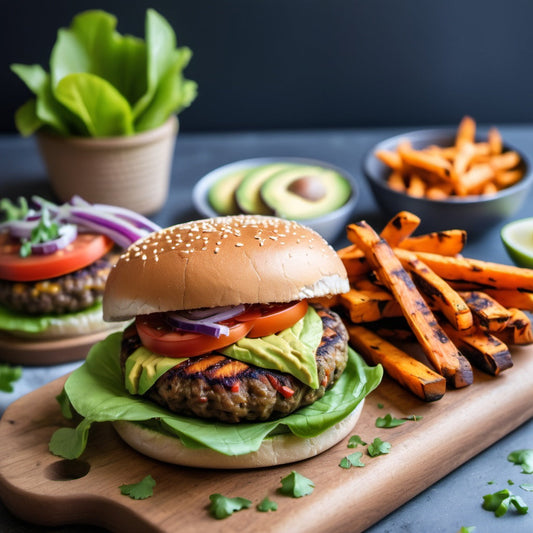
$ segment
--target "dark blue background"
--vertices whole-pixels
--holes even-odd
[[[533,122],[532,88],[533,2],[526,0],[163,0],[145,1],[114,0],[103,2],[22,0],[4,1],[0,27],[0,82],[2,101],[0,108],[0,132],[14,132],[13,113],[30,95],[25,86],[8,68],[11,62],[47,64],[58,26],[68,26],[73,15],[87,8],[103,8],[119,17],[118,31],[143,37],[145,9],[152,6],[166,17],[176,30],[179,43],[190,47],[195,54],[185,74],[199,83],[199,98],[181,117],[182,131],[238,130],[321,127],[412,126],[457,123],[461,116],[468,113],[481,123]]]

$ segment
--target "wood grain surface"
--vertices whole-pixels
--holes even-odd
[[[366,447],[347,448],[347,438],[319,456],[294,464],[256,470],[216,470],[185,468],[161,463],[138,454],[122,442],[109,424],[94,424],[86,451],[79,461],[64,461],[48,453],[48,441],[56,428],[67,425],[54,398],[62,390],[63,377],[17,400],[6,411],[0,422],[0,498],[13,513],[25,520],[45,525],[82,523],[98,525],[113,531],[197,532],[203,529],[216,532],[246,531],[251,532],[282,531],[299,532],[362,531],[533,416],[533,347],[513,350],[514,367],[495,378],[476,372],[474,384],[466,388],[448,392],[437,403],[423,403],[386,378],[368,398],[354,432],[368,442],[377,437],[392,443],[390,454],[372,458],[366,454]],[[222,520],[213,519],[208,512],[209,494],[218,493],[231,497],[240,496],[253,500],[252,507]],[[296,499],[279,494],[280,479],[294,470],[314,481],[316,487],[311,495]],[[150,473],[157,482],[152,498],[136,501],[120,494],[119,485],[138,482]],[[423,419],[390,429],[376,429],[375,419],[389,413],[396,417],[419,415]],[[341,458],[354,451],[363,451],[364,468],[341,469],[338,465]],[[257,511],[255,507],[266,495],[278,503],[278,511],[265,513]]]

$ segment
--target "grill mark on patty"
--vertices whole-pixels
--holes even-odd
[[[298,408],[312,403],[321,397],[337,380],[344,370],[347,360],[347,332],[339,316],[326,308],[315,306],[324,326],[323,336],[316,353],[316,360],[320,386],[317,390],[309,387],[290,374],[254,366],[217,354],[209,354],[190,358],[172,368],[158,379],[145,396],[175,412],[207,418],[213,418],[226,422],[237,422],[243,420],[265,420],[286,415]],[[142,345],[132,323],[125,332],[122,344],[121,363],[124,368],[126,358]]]

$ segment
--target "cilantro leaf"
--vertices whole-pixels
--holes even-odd
[[[482,505],[483,509],[493,512],[497,518],[506,514],[512,504],[519,514],[525,514],[529,511],[527,506],[520,496],[515,495],[507,489],[503,489],[494,493],[483,496],[484,501]]]
[[[389,453],[391,448],[391,444],[386,441],[382,441],[380,438],[376,437],[373,442],[368,445],[367,452],[371,457],[387,454]]]
[[[289,475],[281,479],[281,486],[279,489],[280,493],[291,496],[295,498],[303,497],[312,493],[315,485],[311,480],[296,472],[297,471],[292,471]]]
[[[343,468],[348,469],[352,467],[363,467],[366,465],[361,462],[362,452],[355,452],[347,456],[342,458],[339,464],[340,467]]]
[[[51,219],[49,210],[44,206],[43,206],[41,218],[39,220],[38,224],[32,229],[30,239],[21,239],[20,256],[26,257],[32,254],[32,245],[35,244],[47,242],[58,238],[60,234],[59,224]]]
[[[209,495],[210,503],[209,510],[212,516],[217,519],[223,519],[228,517],[234,513],[243,509],[248,509],[252,503],[250,500],[240,497],[230,498],[226,497],[219,493]]]
[[[6,364],[0,364],[0,391],[7,392],[13,392],[14,388],[13,383],[20,379],[22,375],[22,366],[13,366]]]
[[[4,217],[5,221],[21,220],[25,218],[29,211],[27,200],[23,197],[18,197],[18,206],[6,198],[0,199],[0,211],[6,213]]]
[[[356,448],[359,444],[363,446],[365,446],[367,443],[363,441],[359,435],[354,435],[350,437],[347,447],[350,448]]]
[[[258,505],[257,503],[256,509],[261,512],[276,511],[278,508],[278,504],[267,497],[265,497]]]
[[[156,483],[151,475],[148,475],[139,482],[131,484],[126,484],[119,486],[122,495],[128,495],[131,499],[139,500],[148,498],[153,495],[153,488],[155,487]]]
[[[512,452],[508,455],[507,459],[511,462],[522,467],[522,473],[533,474],[533,449],[524,449],[518,450]]]
[[[382,417],[378,417],[375,423],[376,427],[381,428],[389,428],[396,427],[405,423],[406,421],[405,419],[401,419],[395,418],[389,413]]]

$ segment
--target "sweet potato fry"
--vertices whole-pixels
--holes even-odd
[[[340,303],[348,312],[350,319],[353,323],[360,323],[376,321],[382,318],[389,317],[401,316],[401,309],[398,303],[389,292],[382,290],[360,290],[352,287],[349,292],[339,296]]]
[[[471,310],[480,326],[484,329],[492,333],[500,331],[506,327],[512,315],[510,311],[483,291],[465,291],[459,293]]]
[[[380,235],[388,241],[393,246],[398,245],[412,234],[416,229],[420,223],[420,218],[411,212],[406,211],[402,211],[390,219],[381,232]],[[348,277],[351,281],[357,277],[364,274],[369,271],[370,267],[363,252],[355,245],[351,245],[337,251],[337,252],[343,262],[348,274]]]
[[[394,247],[399,245],[406,239],[412,235],[412,234],[420,224],[420,218],[416,215],[407,211],[401,211],[388,222],[380,233],[380,236],[388,242],[391,247]]]
[[[470,283],[483,287],[498,289],[514,289],[533,293],[533,270],[525,268],[468,258],[445,256],[424,252],[414,252],[417,256],[421,260],[438,275],[449,282],[457,283],[458,285]]]
[[[491,127],[488,132],[488,143],[490,150],[491,155],[497,155],[501,153],[503,148],[503,143],[501,135],[498,129],[494,127]]]
[[[388,150],[377,150],[375,153],[376,157],[389,167],[394,170],[401,171],[403,170],[403,165],[402,160],[398,153],[394,151]]]
[[[406,192],[406,187],[404,179],[401,173],[394,170],[389,176],[387,180],[389,187],[399,192]]]
[[[445,377],[448,384],[452,387],[457,388],[469,385],[473,380],[472,368],[466,359],[453,344],[439,325],[434,315],[389,245],[365,222],[362,221],[348,226],[349,239],[362,249],[370,264],[380,279],[393,295],[400,305],[403,313],[428,359],[439,373]]]
[[[509,345],[527,345],[533,343],[533,332],[530,318],[522,310],[510,308],[509,311],[511,313],[511,317],[507,324],[506,328],[495,333],[498,338]]]
[[[497,375],[501,372],[513,366],[512,358],[507,345],[494,335],[479,328],[473,328],[467,332],[460,332],[448,325],[444,323],[443,328],[455,344],[468,359],[475,366],[481,370],[492,375]]]
[[[459,148],[466,143],[474,144],[476,133],[476,123],[472,117],[468,116],[464,116],[461,120],[458,127],[456,134],[455,145]]]
[[[461,176],[461,185],[466,194],[480,194],[486,184],[495,178],[495,172],[490,164],[481,163],[473,166]]]
[[[410,236],[396,245],[404,250],[427,252],[453,256],[461,253],[466,243],[467,236],[465,230],[453,229],[437,232],[432,232],[416,236]]]
[[[381,364],[389,376],[396,380],[399,384],[413,393],[420,398],[426,401],[437,401],[445,394],[446,382],[442,376],[394,345],[364,327],[357,325],[348,325],[348,330],[351,345],[371,364]]]
[[[473,316],[471,311],[464,299],[441,278],[437,275],[412,253],[401,249],[396,249],[396,254],[401,261],[403,266],[407,269],[416,285],[432,309],[436,309],[440,311],[453,326],[456,330],[465,330],[473,327]]]
[[[419,150],[409,149],[411,150],[403,150],[400,155],[404,164],[415,169],[426,171],[439,178],[445,181],[449,181],[451,179],[452,167],[451,163],[446,159],[439,155],[427,153]]]
[[[533,312],[533,293],[529,292],[525,292],[513,289],[492,289],[484,289],[484,292],[500,303],[500,304],[509,309],[516,308],[527,311]]]

